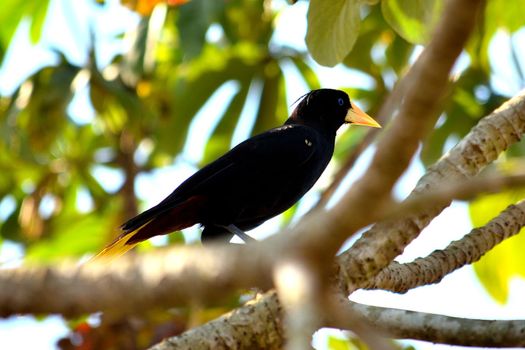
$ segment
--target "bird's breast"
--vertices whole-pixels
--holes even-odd
[[[261,177],[259,181],[250,190],[246,191],[247,199],[242,201],[245,204],[240,208],[238,222],[247,222],[260,220],[262,222],[285,211],[296,203],[304,194],[310,190],[322,174],[329,162],[333,153],[333,147],[329,143],[319,144],[322,142],[311,138],[304,138],[304,144],[308,147],[313,147],[314,151],[310,158],[299,167],[288,167],[284,164],[280,169],[278,176],[273,176]]]

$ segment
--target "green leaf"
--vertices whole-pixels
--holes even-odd
[[[169,108],[167,117],[159,126],[157,150],[164,154],[175,155],[181,150],[186,140],[188,126],[195,115],[202,107],[213,93],[228,80],[245,78],[254,75],[257,67],[236,56],[221,57],[224,53],[214,51],[206,54],[188,68],[188,76],[178,77],[168,88]]]
[[[522,254],[525,247],[525,236],[522,229],[521,233],[503,242],[490,251],[479,261],[474,264],[474,269],[480,281],[490,295],[498,302],[503,303],[507,302],[510,279],[518,275],[525,276],[525,256]],[[519,201],[525,197],[525,190],[516,190],[491,195],[483,196],[470,203],[469,208],[471,220],[475,227],[479,227],[484,225],[508,206]]]
[[[192,0],[180,7],[180,13],[177,20],[177,26],[180,32],[180,38],[181,48],[184,53],[185,59],[190,59],[199,55],[205,43],[205,37],[210,25],[220,17],[224,11],[224,1]]]
[[[41,240],[29,247],[27,251],[26,259],[30,262],[47,262],[68,257],[77,257],[87,252],[95,251],[101,247],[106,240],[107,234],[111,229],[107,224],[113,222],[105,217],[92,214],[84,217],[70,218],[66,224],[65,220],[60,220],[62,224],[54,226],[59,230],[51,238]]]
[[[384,18],[396,32],[410,43],[421,44],[428,42],[435,26],[441,15],[443,7],[443,1],[437,0],[414,0],[410,1],[394,0],[382,0],[382,10]]]
[[[395,35],[392,41],[388,46],[385,52],[386,57],[387,61],[394,70],[399,76],[401,74],[408,64],[409,58],[413,50],[413,46],[399,36]]]
[[[34,44],[39,41],[42,33],[42,29],[46,18],[47,12],[49,5],[49,0],[38,0],[33,2],[33,7],[31,15],[32,19],[30,33],[31,42]]]
[[[337,142],[334,154],[334,159],[339,160],[347,158],[350,153],[351,153],[353,148],[363,139],[367,132],[367,128],[356,126],[350,126],[345,132],[340,134],[337,138]]]
[[[355,0],[335,0],[331,1],[321,0],[311,0],[309,6],[307,17],[308,23],[306,38],[306,42],[308,49],[315,61],[324,66],[334,66],[342,61],[349,53],[357,40],[360,22],[360,8],[359,1]]]
[[[25,8],[24,1],[16,0],[4,0],[2,3],[2,11],[0,11],[0,41],[6,50],[9,45],[11,39],[23,16]]]
[[[176,231],[168,235],[168,243],[171,245],[183,245],[185,242],[184,234],[180,231]]]
[[[20,226],[18,218],[20,213],[20,204],[22,203],[17,203],[17,207],[6,219],[0,226],[0,236],[6,239],[12,240],[16,242],[22,242],[22,238]]]
[[[380,47],[384,45],[384,38],[387,38],[385,30],[389,30],[385,23],[378,6],[370,7],[370,11],[362,21],[360,25],[359,34],[353,47],[351,54],[347,55],[343,63],[349,67],[357,69],[373,76],[380,76],[381,74],[379,67],[377,66],[372,58],[372,49],[375,47]]]
[[[495,0],[489,0],[486,7],[485,16],[486,25],[503,28],[507,30],[511,33],[516,31],[525,25],[525,19],[523,15],[525,12],[525,3],[521,0],[509,0],[505,1]]]
[[[227,152],[230,148],[231,140],[241,113],[243,107],[245,103],[249,88],[249,81],[245,81],[241,83],[241,87],[232,99],[220,122],[218,124],[208,142],[207,142],[203,158],[201,162],[203,164],[207,164],[221,155]]]
[[[265,69],[265,74],[262,91],[260,99],[259,106],[254,127],[252,131],[252,135],[255,135],[282,124],[285,117],[278,115],[280,86],[280,82],[283,78],[282,72],[279,66],[276,62],[272,62],[267,65],[267,69]]]
[[[352,350],[353,348],[349,340],[340,338],[332,335],[331,335],[329,336],[328,337],[328,349],[331,350]]]
[[[21,21],[26,18],[31,22],[30,37],[32,43],[36,43],[40,38],[47,11],[49,4],[49,0],[24,1],[22,0],[4,0],[2,3],[2,11],[0,11],[0,23],[2,24],[0,27],[0,44],[5,50],[9,45],[13,36]]]
[[[292,57],[291,60],[294,64],[300,73],[307,85],[310,90],[313,90],[321,88],[320,82],[316,74],[313,70],[302,58],[298,57]]]
[[[282,228],[288,225],[294,217],[297,211],[300,202],[298,202],[284,212],[282,213],[281,218],[280,227]]]
[[[486,72],[490,72],[490,68],[488,52],[489,46],[492,39],[497,30],[501,28],[507,31],[511,34],[521,28],[525,25],[525,18],[522,13],[525,13],[525,2],[521,0],[510,0],[506,1],[494,0],[488,0],[485,9],[483,20],[479,22],[467,46],[467,50],[473,65],[483,68]]]

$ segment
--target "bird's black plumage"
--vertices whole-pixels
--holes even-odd
[[[343,123],[348,122],[371,126],[380,126],[351,103],[346,93],[338,90],[321,89],[312,91],[304,96],[284,125],[255,136],[243,142],[187,179],[167,197],[157,205],[124,223],[121,228],[123,233],[117,242],[132,245],[156,235],[164,234],[200,223],[204,228],[202,235],[203,241],[219,237],[228,239],[233,235],[223,227],[233,225],[242,230],[249,230],[286,210],[299,200],[314,184],[327,166],[333,154],[336,132]]]

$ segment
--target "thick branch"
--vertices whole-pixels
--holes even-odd
[[[375,331],[381,331],[385,336],[402,339],[416,339],[445,344],[487,347],[516,347],[525,346],[525,320],[481,320],[469,319],[364,305],[350,302],[352,313],[359,320],[364,321],[374,327]],[[259,349],[278,350],[282,349],[284,336],[282,329],[282,314],[280,305],[275,292],[269,292],[248,303],[241,308],[189,331],[178,337],[169,338],[150,349],[159,350]],[[325,320],[325,326],[347,329],[349,323],[339,317]],[[350,323],[353,329],[358,321]],[[380,339],[374,339],[375,344]]]
[[[151,348],[151,350],[211,350],[248,349],[281,350],[283,346],[285,337],[283,332],[281,307],[275,292],[269,292],[248,303],[242,307],[194,329],[188,331],[177,337],[169,338]]]
[[[364,287],[368,289],[383,289],[403,293],[415,287],[439,282],[444,276],[461,267],[479,260],[485,253],[504,240],[517,234],[525,224],[525,201],[521,201],[516,205],[511,205],[486,225],[480,228],[474,229],[460,240],[454,241],[443,250],[437,250],[425,258],[420,258],[411,263],[403,264],[393,262]]]
[[[453,345],[487,347],[520,347],[525,346],[525,320],[488,320],[468,319],[418,312],[370,306],[354,303],[353,309],[361,315],[368,322],[392,338],[422,340],[437,343]]]
[[[69,317],[102,310],[117,313],[130,313],[144,311],[154,306],[161,307],[171,307],[196,302],[215,303],[235,290],[247,286],[258,286],[262,288],[268,288],[272,285],[270,267],[276,256],[262,256],[273,252],[268,249],[259,249],[253,246],[232,245],[203,248],[194,246],[160,250],[152,254],[129,256],[108,263],[104,261],[90,263],[84,266],[72,264],[55,267],[25,267],[0,271],[0,316],[7,316],[18,313],[59,313]]]

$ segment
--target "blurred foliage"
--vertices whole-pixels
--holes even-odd
[[[444,3],[443,1],[435,0],[428,1],[428,0],[405,1],[395,0],[383,0],[381,4],[383,14],[386,20],[399,35],[409,42],[421,44],[426,43],[430,39],[431,33],[438,21],[442,11]]]
[[[229,149],[236,129],[248,101],[253,112],[253,122],[245,134],[255,134],[282,123],[288,115],[289,99],[295,100],[305,92],[291,90],[290,72],[310,89],[320,88],[319,68],[309,57],[329,66],[339,63],[370,80],[370,87],[357,86],[350,81],[342,87],[374,116],[398,79],[406,72],[416,53],[414,45],[427,42],[441,10],[441,1],[356,0],[310,1],[306,42],[309,52],[297,47],[290,47],[272,39],[280,10],[295,1],[243,0],[216,1],[196,0],[121,0],[123,4],[141,16],[138,26],[129,32],[97,34],[93,27],[80,29],[91,33],[94,41],[105,34],[130,45],[108,65],[103,65],[95,59],[105,53],[96,45],[84,47],[87,62],[81,66],[68,60],[67,46],[44,48],[56,56],[56,64],[37,69],[9,96],[0,96],[0,220],[0,242],[10,240],[23,246],[28,261],[35,263],[65,258],[76,258],[99,249],[116,235],[115,229],[125,219],[136,213],[138,205],[134,189],[137,177],[178,160],[187,141],[189,127],[201,109],[217,91],[229,84],[230,97],[224,99],[222,111],[206,110],[219,114],[202,141],[206,143],[199,167]],[[511,34],[524,26],[524,3],[519,0],[500,1],[488,0],[486,10],[465,53],[466,68],[457,73],[443,102],[444,110],[437,127],[423,146],[421,160],[428,165],[441,157],[448,142],[462,138],[477,121],[508,98],[495,91],[491,80],[494,74],[489,57],[489,42],[501,28]],[[36,43],[58,14],[47,11],[51,1],[23,2],[19,0],[4,0],[0,20],[0,59],[5,65],[13,45],[13,35],[22,22],[30,23],[30,41]],[[523,239],[516,238],[502,246],[500,253],[490,254],[476,266],[482,280],[495,298],[504,302],[507,280],[516,273],[523,273],[523,263],[502,267],[502,261],[523,249]],[[518,200],[522,195],[487,197],[472,204],[472,216],[475,224],[490,219],[504,203]],[[367,133],[363,128],[349,128],[339,136],[333,163],[335,167]],[[75,328],[86,346],[64,340],[65,348],[97,348],[98,337],[108,329],[80,322]],[[162,328],[165,322],[154,318],[138,321],[146,335],[137,335],[136,344],[146,344],[151,337],[149,322]],[[203,319],[187,314],[167,327],[174,333]],[[81,95],[88,97],[94,116],[88,109],[72,108],[72,102]],[[522,145],[513,148],[501,162],[520,159],[525,153]],[[522,69],[514,45],[510,64],[520,73]],[[109,186],[108,174],[117,174],[117,186]],[[292,220],[296,207],[282,216],[284,221]],[[180,232],[169,240],[172,244],[182,244]],[[64,31],[78,33],[75,20]],[[98,1],[101,11],[109,5]],[[125,328],[136,321],[124,320]],[[523,76],[515,78],[523,86]]]
[[[2,57],[5,53],[17,28],[22,20],[30,21],[30,38],[33,43],[37,42],[40,38],[45,18],[47,14],[47,10],[50,0],[27,1],[19,0],[7,0],[2,3],[2,11],[0,11],[0,23],[3,23],[0,27],[0,53]]]

